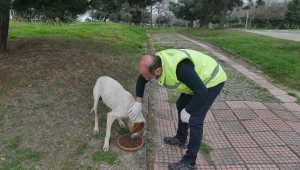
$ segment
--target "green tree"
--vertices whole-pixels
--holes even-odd
[[[239,22],[239,18],[237,17],[232,17],[234,18],[230,18],[228,22],[231,27],[233,27],[233,25],[237,24]]]
[[[132,22],[135,23],[141,23],[142,21],[142,12],[140,10],[136,9],[132,9],[128,12],[132,15]]]
[[[241,7],[243,4],[243,0],[221,0],[223,6],[222,11],[222,15],[221,17],[219,26],[222,27],[224,26],[228,10],[232,11],[234,7]]]
[[[139,22],[142,22],[142,26],[145,22],[145,19],[148,19],[153,18],[152,17],[152,6],[156,3],[158,3],[162,1],[163,0],[127,0],[127,1],[129,5],[130,6],[136,10],[136,12],[140,13],[141,21]],[[150,18],[148,17],[148,13],[147,13],[146,9],[149,5],[150,7]],[[135,21],[137,20],[135,19],[134,19]],[[134,15],[133,17],[135,18]],[[152,20],[152,19],[151,20],[152,23]],[[151,24],[153,23],[150,24],[153,25]]]
[[[160,15],[160,16],[157,17],[156,22],[156,23],[161,24],[168,24],[170,22],[169,18],[168,18],[165,16]]]
[[[116,5],[114,1],[101,0],[97,0],[99,1],[95,3],[98,5],[94,5],[91,12],[91,17],[94,19],[98,20],[102,20],[104,23],[108,18],[114,20],[115,16],[114,14],[115,14],[117,7],[116,9]]]
[[[122,5],[127,1],[123,0],[100,0],[103,5],[103,6],[107,7],[105,8],[97,9],[101,11],[100,12],[106,11],[106,8],[112,9],[113,9],[114,13],[114,18],[113,16],[114,22],[118,22],[119,17],[121,8],[122,8]],[[110,16],[111,16],[112,13],[111,13],[109,14],[107,15]]]
[[[216,23],[220,21],[221,13],[222,9],[221,0],[201,0],[203,1],[199,1],[195,4],[195,8],[199,9],[200,11],[200,13],[198,17],[200,24],[199,26],[202,27],[208,27],[208,24],[209,22]]]
[[[74,21],[77,19],[78,15],[83,14],[90,8],[90,2],[87,0],[25,0],[27,1],[21,0],[16,0],[12,1],[12,9],[18,13],[23,13],[26,18],[27,18],[37,17],[44,21],[48,19],[54,19],[57,17],[59,17],[61,21],[70,22],[70,21]]]
[[[285,19],[288,23],[289,24],[289,28],[292,28],[293,25],[298,25],[299,27],[300,23],[300,0],[293,0],[288,3],[287,10],[285,14]]]
[[[129,13],[126,13],[122,15],[122,21],[126,22],[128,24],[130,21],[131,23],[132,17],[133,16]]]
[[[193,24],[194,22],[198,17],[200,13],[200,8],[195,7],[196,5],[196,1],[192,0],[178,0],[178,3],[172,2],[170,2],[169,10],[172,11],[175,16],[175,17],[190,21],[190,27],[193,28]]]
[[[142,18],[140,19],[138,19],[143,21],[144,13],[143,11],[145,11],[146,7],[153,4],[154,3],[161,1],[161,0],[116,0],[93,0],[96,1],[100,1],[100,8],[94,9],[96,10],[95,15],[95,17],[99,18],[100,16],[104,17],[104,16],[114,20],[114,22],[118,22],[118,20],[120,17],[122,12],[120,11],[125,9],[126,12],[125,13],[132,9],[133,8],[135,8],[136,11],[140,11],[141,15],[138,15]],[[134,15],[131,12],[133,18],[133,21],[136,20]]]
[[[80,14],[84,14],[90,7],[90,0],[12,0],[14,1],[8,0],[0,0],[0,10],[1,8],[0,15],[0,53],[6,50],[7,39],[8,37],[9,15],[10,10],[14,10],[17,14],[21,14],[30,21],[30,19],[34,18],[38,18],[44,21],[52,19],[53,20],[58,17],[61,21],[66,22],[75,21]]]
[[[262,19],[259,17],[257,17],[255,16],[252,21],[253,25],[254,25],[259,28],[262,28],[267,26],[267,24],[266,20]]]
[[[173,24],[174,27],[184,27],[185,25],[183,22],[179,21],[175,21]]]

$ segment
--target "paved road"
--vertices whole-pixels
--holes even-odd
[[[247,32],[250,32],[263,35],[272,37],[277,38],[283,39],[296,41],[300,41],[300,33],[285,32],[279,31],[280,32],[270,31],[253,31],[247,30]]]

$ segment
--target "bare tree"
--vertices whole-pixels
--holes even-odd
[[[150,5],[148,9],[150,10],[150,24],[152,28],[153,26],[153,20],[152,22],[153,14],[153,5]]]
[[[152,7],[152,12],[156,14],[156,17],[152,18],[154,19],[155,22],[157,20],[155,19],[159,16],[162,16],[167,18],[170,19],[173,15],[169,10],[169,1],[171,0],[162,0],[161,2],[155,3]]]
[[[267,3],[263,6],[258,7],[254,12],[255,12],[255,17],[257,17],[268,22],[276,20],[284,20],[285,16],[285,12],[287,8],[287,1],[283,1],[283,2],[279,0],[266,0],[265,3]]]

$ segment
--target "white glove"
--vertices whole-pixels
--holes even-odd
[[[190,116],[189,112],[188,114],[184,108],[181,112],[181,121],[185,123],[189,123]]]
[[[139,102],[135,102],[133,106],[128,110],[129,116],[129,117],[131,120],[135,120],[137,116],[141,113],[142,109],[142,103]]]

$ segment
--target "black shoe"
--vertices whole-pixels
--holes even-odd
[[[168,164],[168,166],[169,170],[197,170],[196,164],[190,165],[192,164],[188,164],[182,161],[177,162]]]
[[[172,137],[166,137],[164,138],[164,142],[169,145],[177,145],[181,148],[185,149],[187,148],[187,144],[188,144],[187,140],[183,141],[180,140],[176,138],[176,136]]]

